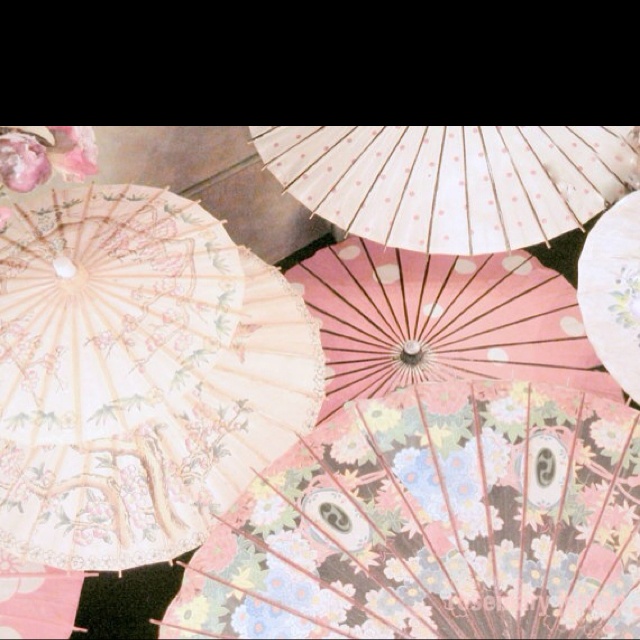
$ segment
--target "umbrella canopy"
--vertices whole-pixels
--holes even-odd
[[[430,255],[390,248],[353,236],[345,241],[323,248],[284,274],[297,287],[313,314],[322,322],[321,337],[327,361],[327,397],[319,418],[324,420],[350,399],[379,395],[413,382],[459,378],[520,378],[547,381],[593,390],[621,398],[621,390],[609,374],[593,370],[601,364],[585,333],[574,287],[557,272],[542,265],[535,257],[523,251],[472,257]]]
[[[627,138],[634,127],[543,127],[323,126],[251,126],[250,131],[254,145],[267,167],[286,189],[308,209],[348,232],[389,246],[429,253],[471,255],[505,251],[535,245],[577,228],[629,191],[629,183],[636,184],[638,151]]]
[[[640,402],[640,291],[640,192],[636,191],[626,196],[602,215],[588,235],[578,262],[578,299],[585,323],[587,334],[595,349],[607,369],[633,399]]]
[[[186,566],[182,587],[160,623],[160,638],[220,637],[337,638],[454,638],[639,637],[640,571],[639,412],[604,397],[554,385],[519,381],[456,381],[419,383],[376,399],[358,400],[305,437],[252,483],[245,494],[212,530],[211,535]]]
[[[78,630],[74,625],[83,583],[87,574],[80,572],[65,572],[38,564],[22,561],[16,556],[5,551],[0,551],[0,638],[10,638],[57,639],[69,637],[73,631]]]
[[[133,205],[126,201],[124,223],[78,225],[77,235],[64,244],[77,271],[70,279],[46,272],[47,260],[33,258],[47,277],[41,301],[28,286],[37,279],[28,268],[4,280],[8,292],[26,290],[37,312],[28,323],[17,312],[27,293],[0,312],[4,317],[1,338],[6,350],[0,365],[6,385],[0,431],[0,546],[23,553],[30,560],[65,569],[118,570],[173,558],[203,543],[213,513],[228,508],[253,476],[251,468],[262,468],[315,423],[323,396],[324,361],[317,324],[282,274],[245,249],[232,245],[215,220],[203,228],[205,212],[200,212],[198,228],[184,245],[203,245],[189,257],[158,249],[133,265],[135,271],[144,273],[158,256],[181,265],[173,277],[163,271],[142,284],[120,263],[147,246],[136,246],[133,239],[152,236],[155,228],[145,216],[155,213],[173,216],[189,215],[172,209],[173,199],[156,206],[147,196],[134,209],[145,213],[138,229]],[[120,190],[87,192],[72,209],[91,221],[99,202],[118,210]],[[81,238],[93,248],[91,255],[98,264],[115,262],[102,283],[77,250]],[[192,272],[196,258],[210,264],[201,287]],[[15,249],[18,241],[6,241],[6,252]],[[24,213],[25,224],[38,212],[31,210]],[[40,374],[29,387],[31,369]],[[53,351],[59,355],[53,361],[44,357]],[[50,310],[48,322],[40,318]]]

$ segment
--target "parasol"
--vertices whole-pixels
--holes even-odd
[[[429,253],[471,255],[512,250],[546,242],[563,233],[577,228],[628,192],[637,181],[638,151],[628,138],[634,127],[538,127],[344,126],[252,126],[249,134],[266,167],[290,193],[313,212],[349,233],[389,246]]]
[[[223,516],[186,567],[182,586],[160,624],[160,638],[222,637],[335,638],[428,638],[637,637],[640,632],[640,539],[639,412],[602,396],[555,385],[520,381],[456,381],[419,383],[379,398],[356,401],[304,438],[256,479],[235,506]]]
[[[640,362],[638,358],[640,343],[640,226],[638,219],[640,212],[640,192],[636,191],[624,197],[601,216],[588,235],[578,262],[578,299],[585,323],[587,334],[596,351],[609,372],[629,395],[636,401],[640,401]]]
[[[20,561],[18,557],[8,552],[0,551],[0,638],[30,638],[43,640],[69,637],[73,631],[81,631],[74,624],[84,579],[89,575],[81,572],[65,572],[38,564]]]
[[[322,421],[350,399],[384,394],[397,387],[421,381],[460,378],[520,378],[561,383],[622,397],[620,388],[606,372],[592,370],[601,364],[585,334],[574,286],[525,251],[472,257],[434,255],[389,248],[355,236],[321,249],[286,272],[286,277],[299,289],[311,311],[322,323],[321,338],[327,362],[327,398],[319,415]]]
[[[0,236],[0,263],[12,273],[4,273],[0,341],[3,352],[0,367],[5,390],[0,417],[0,545],[31,560],[66,569],[118,570],[170,559],[199,545],[205,538],[213,512],[227,508],[252,477],[251,467],[263,467],[291,442],[295,433],[313,427],[323,395],[323,359],[316,322],[282,275],[247,250],[233,244],[220,223],[194,203],[158,189],[110,186],[94,190],[55,192],[50,206],[18,206],[4,236]],[[76,273],[67,279],[68,263],[51,267],[52,257],[63,253]]]

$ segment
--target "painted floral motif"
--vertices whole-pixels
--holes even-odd
[[[163,620],[184,630],[162,625],[159,636],[187,638],[211,633],[242,637],[517,637],[520,629],[523,637],[637,637],[640,632],[638,613],[640,602],[640,485],[636,453],[640,444],[637,412],[626,406],[570,389],[521,382],[460,382],[415,384],[381,399],[356,401],[318,428],[267,470],[223,518],[185,572],[184,586]],[[190,623],[183,611],[192,597],[189,585],[196,577],[201,580],[198,594],[215,593],[216,612]],[[445,387],[467,400],[453,402],[439,394]],[[441,437],[443,428],[457,437]],[[614,424],[621,435],[609,434]]]
[[[616,284],[619,288],[609,293],[614,298],[615,302],[609,306],[609,310],[614,314],[616,322],[626,328],[631,328],[636,329],[640,323],[640,268],[624,265],[621,270],[619,277],[615,280]]]

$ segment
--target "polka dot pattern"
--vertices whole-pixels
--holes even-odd
[[[413,382],[465,378],[499,378],[550,381],[592,390],[620,399],[620,389],[608,374],[591,370],[601,364],[582,328],[574,288],[556,272],[542,265],[533,255],[521,250],[475,257],[436,255],[387,248],[362,238],[354,237],[321,250],[285,273],[288,278],[305,286],[304,298],[315,316],[322,320],[321,339],[327,358],[327,366],[336,376],[326,384],[327,396],[319,418],[321,422],[350,400],[378,395]],[[418,345],[416,349],[403,349],[407,344]]]
[[[509,126],[460,127],[432,126],[354,127],[332,126],[318,127],[249,127],[253,142],[265,165],[292,195],[317,214],[334,223],[349,227],[349,233],[393,247],[435,254],[476,255],[510,251],[548,241],[583,224],[625,195],[639,154],[626,140],[633,127],[561,127]]]

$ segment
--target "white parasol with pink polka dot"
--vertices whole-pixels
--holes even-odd
[[[602,365],[585,333],[575,289],[561,274],[542,265],[535,257],[525,251],[461,257],[420,253],[391,248],[352,236],[344,241],[324,248],[287,271],[285,275],[301,293],[312,314],[321,321],[321,339],[326,358],[326,399],[319,416],[322,422],[347,402],[359,398],[380,396],[396,388],[423,381],[440,381],[458,378],[527,379],[578,387],[622,400],[621,389],[607,372],[597,370]]]
[[[633,126],[540,127],[536,126],[321,126],[251,126],[249,134],[267,169],[308,209],[347,232],[389,246],[429,253],[471,255],[511,250],[546,243],[561,234],[580,227],[638,184],[638,151],[631,138]]]

